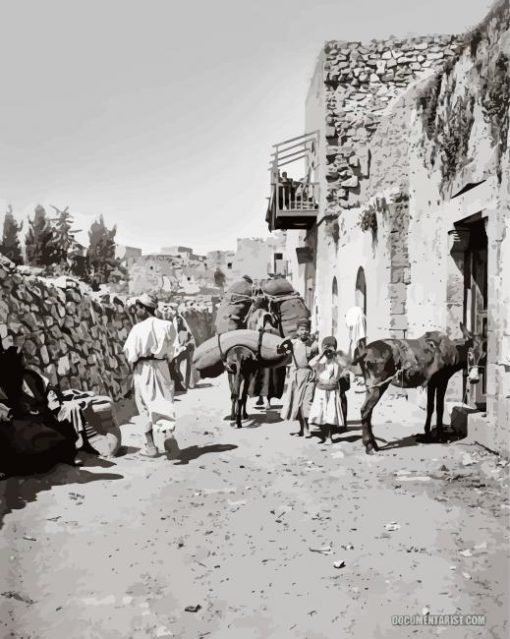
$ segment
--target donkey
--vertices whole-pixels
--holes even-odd
[[[478,369],[480,361],[484,356],[485,338],[471,333],[460,323],[463,339],[452,340],[445,334],[437,331],[427,332],[421,338],[404,340],[392,339],[377,340],[364,347],[358,356],[353,360],[352,365],[360,364],[367,388],[366,398],[361,408],[362,426],[362,438],[367,454],[371,454],[379,449],[373,434],[371,420],[373,410],[390,384],[404,388],[414,388],[427,385],[427,415],[424,429],[425,435],[422,440],[427,441],[430,437],[430,426],[436,398],[437,433],[440,438],[443,433],[443,425],[444,399],[448,383],[453,374],[463,369],[467,371],[470,383],[477,383],[479,379]]]
[[[274,368],[264,367],[256,370],[250,380],[249,393],[260,393],[256,406],[263,406],[263,398],[265,395],[268,409],[271,407],[271,397],[282,398],[286,372],[285,368]],[[278,327],[278,319],[270,310],[267,298],[259,294],[254,300],[246,320],[247,329],[268,332],[279,335],[280,331]]]
[[[250,379],[259,366],[254,352],[249,348],[242,346],[235,346],[227,352],[224,362],[225,368],[227,370],[231,395],[232,406],[231,413],[231,422],[236,424],[238,428],[242,428],[242,419],[248,419],[246,407]]]

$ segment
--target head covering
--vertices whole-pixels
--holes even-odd
[[[306,319],[302,319],[297,321],[297,328],[303,327],[307,329],[308,330],[310,330],[310,325],[311,327],[310,320]]]
[[[322,341],[322,348],[324,349],[329,348],[335,350],[337,349],[337,341],[335,337],[333,336],[326,336]]]
[[[141,294],[143,295],[137,297],[136,301],[145,307],[151,309],[155,310],[158,306],[158,302],[156,298],[152,295],[148,294]]]

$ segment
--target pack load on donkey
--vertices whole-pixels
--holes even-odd
[[[215,321],[216,331],[219,334],[245,327],[245,321],[252,302],[253,287],[253,283],[244,278],[233,283],[230,288],[226,291],[218,307]]]
[[[193,364],[201,372],[202,378],[207,371],[216,371],[222,363],[227,353],[235,346],[244,346],[254,352],[257,356],[260,366],[267,366],[272,367],[288,365],[288,355],[283,345],[285,341],[282,337],[269,333],[246,329],[238,329],[221,334],[209,339],[196,349]],[[223,371],[223,367],[219,374]]]
[[[282,346],[283,338],[295,337],[299,320],[309,318],[310,314],[302,298],[285,278],[279,277],[264,279],[256,287],[246,275],[243,279],[233,284],[226,292],[219,306],[216,321],[217,336],[206,341],[196,350],[193,363],[203,378],[220,376],[224,371],[225,356],[228,350],[236,346],[245,347],[254,353],[261,367],[269,367],[273,368],[286,365],[287,357]],[[263,334],[256,330],[250,330],[245,327],[253,309],[261,303],[271,318],[271,323],[275,331],[266,330]]]
[[[269,311],[276,317],[281,336],[293,338],[296,334],[298,321],[305,319],[309,319],[310,313],[299,293],[295,291],[291,284],[283,277],[262,280],[260,284],[261,291],[268,301],[268,305]]]

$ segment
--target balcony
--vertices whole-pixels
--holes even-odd
[[[314,167],[314,159],[318,136],[316,131],[275,145],[271,161],[271,189],[266,216],[266,221],[270,230],[310,229],[316,222],[319,208],[319,184],[310,180],[310,176]],[[304,159],[306,177],[298,180],[288,177],[286,172],[280,172],[280,168],[287,164],[293,163]]]

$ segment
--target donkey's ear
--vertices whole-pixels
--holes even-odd
[[[461,321],[460,326],[461,330],[463,335],[465,339],[472,339],[472,335],[468,329],[465,326]]]

